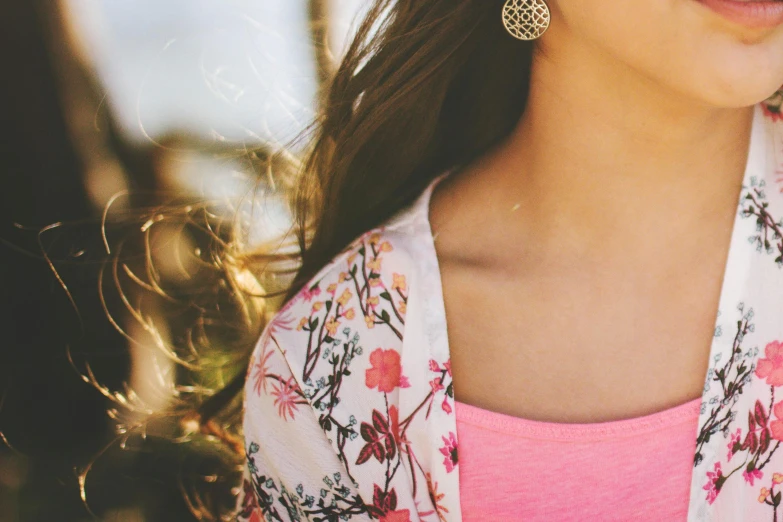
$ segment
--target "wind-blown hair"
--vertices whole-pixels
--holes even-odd
[[[185,203],[173,210],[150,212],[141,244],[149,250],[151,232],[160,225],[173,224],[168,230],[188,231],[190,243],[197,245],[196,272],[174,289],[165,286],[149,252],[139,260],[137,269],[115,260],[106,266],[125,310],[179,368],[171,393],[176,399],[165,410],[122,425],[121,436],[140,430],[146,434],[151,417],[170,420],[163,432],[181,442],[216,441],[232,466],[226,480],[210,481],[225,489],[238,474],[243,456],[239,422],[241,410],[240,393],[247,375],[249,355],[262,329],[277,309],[359,234],[380,224],[414,200],[439,173],[474,160],[509,135],[522,114],[527,100],[534,43],[514,40],[501,25],[501,0],[377,0],[360,26],[339,67],[328,80],[319,101],[319,112],[310,130],[306,157],[301,162],[281,152],[261,159],[261,169],[272,173],[265,189],[288,200],[294,226],[288,242],[270,242],[249,251],[241,219],[225,224],[207,207]],[[138,291],[156,293],[162,300],[157,309],[176,310],[178,325],[189,324],[182,334],[161,335],[159,326],[128,297]],[[215,519],[230,500],[212,501],[189,487],[183,487],[200,519]],[[100,385],[88,368],[84,377],[122,409],[132,409],[136,395],[115,393]],[[137,287],[132,293],[123,289],[124,281]]]

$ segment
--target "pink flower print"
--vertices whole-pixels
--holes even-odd
[[[702,488],[707,491],[707,500],[710,505],[715,501],[725,479],[722,475],[722,472],[720,462],[715,462],[713,472],[707,472],[708,483]]]
[[[441,380],[437,378],[430,380],[430,384],[432,391],[433,395],[444,388],[443,384],[439,381]]]
[[[444,444],[439,450],[445,457],[443,462],[447,472],[449,473],[453,471],[458,464],[458,456],[457,441],[454,433],[449,431],[449,438],[442,436]]]
[[[742,475],[746,482],[753,486],[755,479],[761,479],[763,476],[763,471],[756,469],[750,471],[744,471]]]
[[[406,509],[402,510],[390,511],[380,518],[380,522],[410,522],[410,511]]]
[[[264,345],[257,361],[253,368],[254,390],[259,397],[262,391],[267,394],[267,377],[269,373],[269,369],[267,365],[270,358],[273,354],[272,350],[267,351],[267,345]]]
[[[317,284],[309,288],[306,287],[300,291],[300,295],[308,302],[312,300],[313,298],[318,296],[321,292],[320,288]]]
[[[435,372],[440,372],[441,370],[440,366],[438,364],[434,359],[430,359],[429,362],[429,367],[430,371]]]
[[[727,461],[733,457],[734,453],[734,449],[735,445],[741,445],[741,429],[738,427],[734,434],[731,435],[730,440],[728,444],[728,452]]]
[[[407,288],[406,278],[405,275],[400,274],[396,273],[393,273],[393,281],[391,289],[400,291],[405,292]]]
[[[783,120],[783,115],[779,106],[771,105],[765,102],[761,104],[764,115],[774,122]]]
[[[294,420],[294,413],[298,411],[297,406],[298,393],[299,388],[293,377],[283,383],[274,383],[272,393],[275,398],[274,403],[278,408],[278,414],[285,420]]]
[[[451,366],[450,359],[444,363],[444,367],[447,371],[448,374],[451,378],[452,374],[452,371]]]
[[[442,410],[448,414],[451,414],[452,410],[451,406],[448,402],[448,397],[444,397],[444,399],[442,403]]]
[[[772,438],[779,441],[783,441],[783,419],[783,400],[774,405],[773,410],[774,415],[777,417],[777,420],[771,421],[769,425],[771,433]]]
[[[758,361],[755,373],[759,377],[766,380],[767,384],[774,386],[783,386],[783,343],[778,341],[774,341],[766,345],[765,350],[765,357]]]
[[[401,363],[399,353],[392,349],[384,350],[379,348],[370,353],[370,363],[372,367],[366,370],[365,381],[367,387],[371,389],[377,387],[379,391],[389,393],[399,386],[403,377],[401,373]],[[407,385],[407,378],[405,382]]]

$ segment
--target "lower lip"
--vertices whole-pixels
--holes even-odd
[[[752,28],[771,28],[783,24],[783,2],[768,0],[744,2],[737,0],[697,0],[701,3],[723,17],[737,24]]]

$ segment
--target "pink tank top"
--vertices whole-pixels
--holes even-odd
[[[701,398],[651,415],[618,421],[590,424],[566,424],[532,421],[492,412],[457,402],[456,415],[459,444],[460,501],[465,522],[492,520],[519,520],[527,522],[642,521],[685,521],[687,517],[693,457]]]

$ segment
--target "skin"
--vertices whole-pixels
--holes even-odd
[[[602,422],[651,414],[701,397],[736,208],[747,156],[753,107],[783,85],[783,27],[760,30],[733,25],[694,0],[626,0],[619,9],[616,0],[547,0],[552,13],[551,27],[537,43],[528,108],[509,139],[441,184],[433,195],[430,214],[441,270],[456,400],[486,409],[533,420],[574,423]]]

